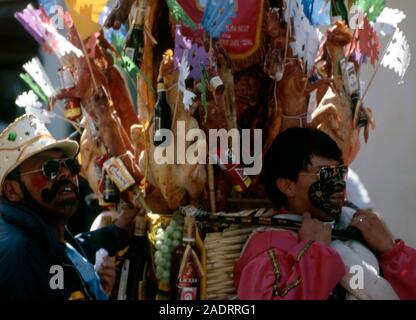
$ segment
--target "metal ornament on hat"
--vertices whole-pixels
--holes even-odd
[[[25,136],[28,137],[32,134],[36,136],[22,143],[12,147],[0,147],[0,151],[12,151],[16,150],[20,153],[16,160],[16,164],[20,160],[25,151],[30,145],[39,140],[43,138],[50,139],[54,142],[55,140],[51,135],[46,128],[38,128],[39,120],[32,115],[23,115],[15,120],[10,126],[3,131],[3,134],[7,134],[8,130],[13,130],[8,133],[7,140],[11,142],[15,142],[19,138],[19,140],[23,140],[24,137]],[[33,128],[32,132],[25,128],[26,127],[26,123],[19,122],[26,119],[24,118],[28,118],[29,122],[29,126]],[[18,131],[22,129],[24,130],[24,136],[19,136]],[[35,131],[40,131],[38,133]],[[16,126],[16,128],[12,127]]]
[[[25,142],[20,145],[14,147],[6,148],[0,148],[0,151],[12,151],[16,150],[21,153],[20,154],[16,160],[16,162],[18,162],[26,149],[34,142],[43,138],[47,138],[54,139],[51,135],[43,134],[39,136],[37,136]],[[11,140],[9,139],[8,139],[9,141]],[[16,132],[11,132],[14,133]]]
[[[39,151],[48,144],[57,142],[55,138],[50,133],[43,123],[33,115],[29,114],[25,114],[17,119],[1,132],[0,137],[0,152],[3,153],[1,161],[2,165],[0,167],[0,183],[2,183],[6,175],[19,165],[24,160]]]

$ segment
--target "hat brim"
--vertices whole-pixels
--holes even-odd
[[[7,175],[19,166],[25,161],[30,158],[43,152],[54,149],[61,150],[66,157],[75,157],[78,153],[79,149],[79,145],[77,142],[67,139],[62,140],[58,140],[54,143],[48,144],[40,148],[34,152],[28,154],[22,157],[12,166],[9,169],[3,176],[0,182],[0,196],[3,192],[3,183]]]

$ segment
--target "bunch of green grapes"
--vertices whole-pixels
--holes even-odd
[[[163,282],[167,283],[169,282],[171,263],[171,256],[172,252],[181,242],[183,231],[183,223],[184,219],[180,212],[175,212],[173,215],[169,225],[165,230],[161,227],[157,230],[155,247],[156,249],[155,253],[156,275],[157,279]]]

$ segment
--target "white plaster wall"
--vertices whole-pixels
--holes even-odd
[[[416,248],[416,76],[416,1],[408,0],[387,1],[387,6],[393,8],[398,8],[404,11],[407,17],[399,26],[404,33],[409,43],[413,55],[413,59],[404,79],[404,84],[398,86],[398,76],[390,70],[382,67],[379,71],[365,101],[367,106],[372,108],[378,127],[371,133],[368,145],[362,143],[361,152],[351,166],[360,176],[367,188],[377,211],[381,214],[395,236],[403,239]],[[373,67],[366,69],[362,75],[362,79],[369,80]],[[383,47],[381,54],[386,46],[388,39],[382,41]]]

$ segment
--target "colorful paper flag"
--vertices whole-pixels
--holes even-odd
[[[56,30],[55,26],[51,24],[47,17],[44,17],[41,10],[36,10],[29,4],[23,11],[14,13],[16,18],[23,26],[42,46],[47,45],[55,53],[59,60],[61,60],[65,57],[72,54],[79,58],[83,56],[82,51],[77,48],[64,37]]]
[[[397,9],[393,9],[385,7],[373,25],[373,29],[379,34],[383,36],[383,37],[394,32],[398,25],[398,24],[402,22],[406,16],[401,10]]]
[[[108,0],[65,0],[67,8],[71,15],[74,23],[82,39],[83,40],[87,38],[92,34],[96,32],[100,31],[101,27],[98,22],[101,14]]]
[[[406,39],[401,30],[397,28],[393,36],[392,40],[387,49],[386,53],[382,59],[381,64],[386,67],[395,71],[399,75],[400,79],[399,83],[403,83],[403,79],[406,72],[410,64],[411,57],[411,53],[409,45]]]
[[[188,52],[189,51],[185,50],[182,57],[181,62],[180,72],[179,74],[178,85],[179,91],[183,93],[183,102],[185,110],[189,110],[193,100],[196,96],[193,92],[187,89],[186,86],[185,82],[188,77],[190,72],[189,68],[188,59]]]
[[[364,29],[360,30],[360,43],[361,51],[369,57],[372,65],[375,65],[376,60],[380,59],[379,58],[379,52],[380,46],[377,33],[375,32],[374,31],[369,22],[366,16],[364,19]]]
[[[33,7],[30,3],[27,7],[20,12],[16,12],[14,16],[39,44],[43,46],[45,43],[44,35],[46,31],[44,26],[40,17],[40,11],[33,8]]]
[[[368,20],[372,22],[376,20],[383,10],[385,6],[385,0],[356,0],[355,4],[360,8],[367,14]]]
[[[304,13],[303,6],[300,0],[292,1],[292,5],[290,9],[290,15],[293,19],[294,30],[294,34],[296,38],[296,41],[290,44],[294,55],[302,59],[305,63],[308,71],[312,69],[319,47],[322,36],[317,28],[313,27],[309,22],[307,18]]]
[[[175,68],[179,68],[184,51],[186,50],[189,52],[188,57],[188,61],[190,69],[190,73],[189,77],[195,80],[200,80],[200,70],[201,64],[207,67],[209,63],[208,59],[208,55],[204,48],[200,46],[183,36],[181,30],[181,26],[176,26],[174,58]]]
[[[304,12],[306,16],[309,20],[312,25],[317,26],[323,25],[328,26],[330,25],[330,14],[331,2],[326,0],[301,0],[304,8]]]
[[[20,75],[19,73],[19,77],[26,82],[26,83],[40,99],[47,103],[48,99],[48,98],[40,87],[32,78],[29,74],[25,73],[21,73]]]
[[[30,61],[28,62],[23,65],[24,70],[26,71],[42,90],[45,95],[49,98],[51,97],[55,94],[55,90],[44,68],[40,61],[37,57],[35,57]]]
[[[40,5],[44,8],[47,13],[50,13],[54,8],[54,6],[59,6],[61,1],[59,0],[38,0],[39,4]]]
[[[208,0],[206,4],[204,14],[201,23],[204,29],[210,36],[212,38],[218,39],[221,35],[226,29],[227,25],[231,24],[231,18],[235,17],[235,11],[234,0]]]
[[[169,10],[172,15],[177,23],[181,23],[180,22],[189,27],[193,30],[196,30],[196,26],[194,22],[177,2],[176,0],[166,0]]]
[[[364,17],[364,21],[363,25],[361,29],[356,29],[354,33],[355,37],[354,37],[352,42],[346,47],[346,54],[353,53],[355,58],[358,63],[362,63],[364,61],[365,57],[369,57],[372,65],[375,65],[376,60],[378,60],[379,56],[379,52],[380,46],[377,33],[373,29],[369,22],[367,17]]]
[[[38,100],[38,96],[31,90],[29,92],[24,92],[18,96],[15,102],[16,105],[25,109],[26,114],[32,114],[36,116],[40,120],[44,123],[50,123],[50,119],[56,116],[56,114],[45,109],[42,103]]]

